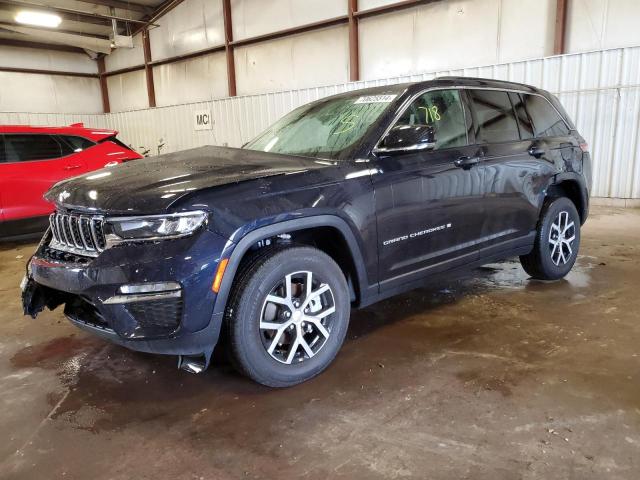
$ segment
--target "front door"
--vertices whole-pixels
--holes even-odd
[[[401,116],[395,125],[432,125],[435,131],[435,146],[432,150],[380,155],[376,161],[377,173],[371,176],[375,192],[378,235],[380,290],[385,291],[420,278],[430,272],[442,271],[476,259],[476,244],[481,232],[482,218],[481,186],[483,182],[477,149],[469,139],[470,117],[461,92],[455,89],[428,90],[416,99]]]

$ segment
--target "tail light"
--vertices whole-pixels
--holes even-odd
[[[582,152],[587,153],[589,152],[589,147],[588,143],[584,142],[582,144],[581,142],[579,146],[582,151]]]

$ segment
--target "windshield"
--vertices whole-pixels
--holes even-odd
[[[335,159],[340,158],[342,153],[354,146],[363,138],[368,130],[389,106],[392,101],[401,93],[401,89],[393,90],[385,89],[384,94],[370,95],[355,92],[351,95],[328,99],[303,106],[289,113],[256,138],[245,145],[243,148],[267,152]]]

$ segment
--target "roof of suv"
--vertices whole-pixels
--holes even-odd
[[[541,94],[548,97],[548,92],[530,85],[507,81],[482,78],[451,76],[445,76],[427,80],[383,85],[351,90],[319,99],[318,101],[334,98],[356,95],[370,95],[397,94],[403,91],[407,91],[411,94],[416,93],[424,89],[431,87],[466,87],[491,88],[507,90],[517,90],[522,92],[535,93]]]
[[[29,134],[46,134],[63,135],[80,136],[96,142],[108,137],[115,136],[118,132],[113,130],[86,128],[82,122],[68,126],[41,126],[19,125],[0,125],[0,134],[14,133]]]

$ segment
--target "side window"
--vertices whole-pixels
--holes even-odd
[[[470,98],[475,117],[475,135],[477,143],[496,143],[512,141],[520,139],[518,126],[510,100],[507,92],[488,90],[469,90]]]
[[[50,135],[9,134],[4,136],[6,162],[15,162],[52,159],[58,158],[62,156],[62,150],[60,145],[56,139]]]
[[[535,128],[536,136],[542,137],[563,136],[569,135],[570,131],[565,122],[558,113],[544,97],[537,95],[524,95],[526,108],[531,118]]]
[[[455,90],[436,90],[425,93],[418,98],[407,108],[395,125],[432,125],[435,130],[436,144],[435,149],[441,149],[462,146],[467,144],[467,130],[464,111],[459,92]]]
[[[72,148],[72,152],[80,152],[89,148],[95,145],[95,143],[85,138],[77,136],[61,136],[60,138],[67,144]]]
[[[6,160],[6,156],[4,142],[4,135],[0,135],[0,163],[4,163],[8,160]]]
[[[515,110],[520,130],[521,139],[525,140],[528,139],[532,139],[535,135],[533,126],[525,107],[523,97],[517,93],[509,93],[510,97]]]

